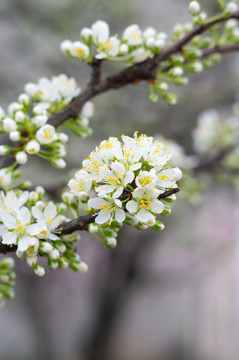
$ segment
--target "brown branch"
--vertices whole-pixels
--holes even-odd
[[[17,246],[15,245],[10,246],[5,244],[2,244],[0,241],[0,253],[5,254],[6,254],[10,252],[15,252],[17,250]]]
[[[239,44],[232,44],[230,45],[220,46],[216,46],[206,49],[204,49],[202,54],[201,59],[205,58],[215,53],[221,53],[219,54],[229,53],[237,51],[239,51]]]
[[[160,63],[172,55],[181,51],[183,47],[191,41],[194,37],[203,33],[215,25],[226,21],[230,18],[234,18],[239,19],[239,11],[238,11],[229,17],[225,17],[215,20],[213,20],[203,25],[198,25],[184,36],[159,54],[152,58],[148,59],[141,63],[128,67],[117,74],[102,80],[92,87],[93,86],[88,86],[84,92],[83,92],[70,103],[66,108],[59,112],[51,115],[48,121],[51,124],[56,127],[60,125],[69,118],[75,117],[80,113],[81,109],[85,102],[100,94],[112,89],[117,89],[126,85],[136,83],[140,80],[149,81],[155,78],[156,71]],[[231,51],[235,51],[234,47]]]
[[[62,224],[58,230],[57,228],[59,234],[63,235],[70,234],[78,230],[88,230],[88,225],[93,222],[94,222],[95,218],[98,214],[98,212],[93,212],[89,214],[82,216],[78,218]],[[174,188],[169,190],[168,190],[163,193],[159,195],[158,199],[162,200],[171,195],[176,193],[180,191],[180,189],[178,188]],[[124,194],[122,194],[121,197],[124,197]]]
[[[90,214],[84,215],[77,218],[69,221],[62,224],[57,228],[55,232],[60,235],[65,235],[73,233],[80,230],[84,230],[88,231],[88,225],[94,222],[95,218],[98,214],[98,212],[91,212]],[[7,253],[16,251],[17,247],[16,245],[12,246],[5,245],[0,242],[0,253],[6,254]],[[180,191],[180,189],[178,188],[174,188],[169,190],[168,190],[163,193],[159,195],[158,199],[162,200],[171,195],[176,193]],[[123,193],[121,197],[124,197]]]
[[[88,64],[91,66],[92,70],[91,80],[88,85],[89,87],[93,87],[99,83],[100,82],[101,74],[101,68],[102,60],[99,60],[94,58],[92,62]]]
[[[192,169],[195,174],[206,171],[211,171],[215,169],[218,165],[230,152],[234,150],[235,147],[233,146],[225,149],[221,149],[221,148],[215,150],[214,152],[207,154],[199,160],[198,164],[195,165],[193,169]]]
[[[169,196],[170,196],[179,192],[181,190],[178,188],[174,188],[169,190],[168,190],[158,196],[158,198],[159,200],[164,199]]]
[[[69,118],[73,118],[78,116],[84,104],[91,99],[96,96],[112,89],[116,89],[131,84],[138,83],[139,80],[149,81],[155,78],[156,71],[160,63],[175,53],[181,52],[183,47],[191,41],[194,37],[203,33],[215,25],[226,21],[231,18],[239,19],[239,11],[238,11],[229,17],[225,17],[215,20],[213,20],[203,25],[199,25],[197,26],[180,39],[156,56],[141,63],[128,67],[117,74],[109,77],[100,81],[100,67],[101,61],[95,60],[91,65],[93,70],[91,82],[86,89],[61,111],[53,114],[48,118],[48,123],[56,127],[60,125]],[[236,45],[230,45],[222,47],[212,47],[214,48],[204,50],[203,56],[205,57],[215,52],[225,53],[238,50],[238,44]],[[13,159],[11,155],[6,156],[6,160],[1,163],[1,168],[8,166],[12,163]]]

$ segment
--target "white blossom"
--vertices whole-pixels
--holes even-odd
[[[226,7],[225,11],[231,14],[232,14],[238,10],[238,7],[236,3],[234,2],[229,2]]]
[[[129,50],[129,48],[127,44],[121,44],[119,47],[119,52],[121,55],[125,55],[128,54]]]
[[[11,131],[9,134],[9,136],[10,140],[16,142],[14,141],[19,141],[21,136],[21,135],[19,131]]]
[[[199,73],[203,71],[203,64],[199,61],[195,61],[195,62],[191,64],[193,65],[191,65],[194,71],[194,72]]]
[[[86,27],[82,29],[80,34],[83,40],[87,42],[88,42],[91,37],[92,37],[93,33],[92,29]]]
[[[70,188],[72,193],[78,196],[79,196],[80,193],[84,191],[88,192],[91,188],[92,182],[88,174],[85,170],[80,170],[75,173],[75,178],[70,180],[68,184],[69,188]]]
[[[35,218],[37,222],[31,226],[34,231],[34,234],[37,238],[42,239],[58,240],[59,236],[53,233],[55,232],[53,232],[62,222],[62,216],[57,213],[57,209],[55,205],[51,202],[45,206],[44,210],[40,210],[38,206],[33,206],[31,210],[32,212],[33,217]]]
[[[56,136],[58,136],[58,140],[59,140],[63,143],[67,143],[69,138],[67,134],[63,133],[60,133]]]
[[[114,217],[116,221],[120,223],[124,221],[125,217],[125,213],[123,209],[122,210],[122,205],[121,201],[117,199],[113,199],[110,197],[103,197],[105,198],[95,197],[97,198],[93,198],[88,201],[88,206],[93,207],[91,208],[99,210],[99,214],[96,216],[95,221],[98,224],[111,223]]]
[[[52,164],[56,167],[60,169],[62,169],[66,167],[66,161],[63,159],[54,159],[53,161],[52,159]]]
[[[0,169],[0,187],[3,188],[8,187],[10,185],[11,181],[11,172],[4,168],[2,169]]]
[[[136,188],[133,193],[133,200],[130,200],[126,205],[127,210],[131,213],[135,213],[139,221],[149,226],[153,226],[155,223],[155,218],[156,214],[160,214],[164,208],[163,203],[156,198],[159,196],[159,191],[152,189]]]
[[[9,104],[8,107],[8,112],[10,116],[13,116],[16,111],[21,110],[23,109],[23,105],[18,103],[19,102],[13,102]]]
[[[106,22],[99,20],[98,21],[92,24],[92,35],[94,42],[98,44],[99,43],[101,44],[106,42],[108,40],[109,36],[109,26]]]
[[[28,158],[27,154],[23,151],[21,151],[17,153],[15,158],[17,163],[22,165],[26,163],[28,159]]]
[[[45,115],[38,115],[32,118],[32,123],[34,123],[37,127],[41,127],[45,125],[47,123],[48,117]]]
[[[182,76],[183,74],[183,69],[180,67],[174,67],[172,70],[173,75],[176,77]]]
[[[195,14],[199,13],[200,9],[200,5],[198,1],[191,1],[189,5],[189,12],[193,15],[197,15]]]
[[[37,139],[39,143],[44,144],[49,144],[57,140],[57,136],[55,132],[55,127],[52,126],[47,124],[40,128],[36,133],[36,139]]]
[[[63,41],[62,41],[60,45],[60,47],[61,51],[65,54],[67,54],[71,52],[72,44],[73,43],[69,40],[67,39]]]
[[[24,93],[23,93],[19,95],[18,100],[20,104],[26,105],[30,105],[30,98],[28,94]]]
[[[39,152],[40,151],[40,147],[39,143],[35,140],[32,140],[28,142],[25,149],[26,149],[27,153],[30,154],[35,154]]]
[[[106,240],[107,245],[111,247],[111,248],[115,248],[117,244],[117,242],[115,238],[111,237],[107,237]]]
[[[134,24],[129,26],[124,30],[123,37],[123,39],[126,40],[128,45],[131,46],[141,45],[143,41],[142,36],[141,30],[140,30],[138,25]]]
[[[35,84],[31,82],[30,82],[26,84],[24,88],[26,93],[31,96],[35,96],[38,92],[38,86]]]
[[[89,47],[80,41],[75,41],[77,42],[73,42],[71,47],[70,50],[71,55],[77,58],[82,58],[80,59],[86,60],[89,56],[90,52]]]
[[[89,102],[86,102],[82,108],[81,112],[82,116],[86,117],[87,118],[91,118],[94,114],[94,105],[91,101],[87,101]]]
[[[8,153],[9,149],[8,146],[2,145],[0,145],[0,155],[4,155]]]
[[[51,77],[53,79],[49,79],[45,77],[40,78],[37,84],[29,83],[25,86],[25,91],[36,100],[46,103],[46,106],[49,107],[49,103],[61,103],[62,101],[66,104],[70,102],[72,98],[76,96],[80,93],[80,89],[77,84],[74,78],[69,78],[64,74],[59,74],[61,75]],[[38,114],[42,116],[42,113]]]
[[[17,130],[17,126],[16,122],[12,119],[8,117],[4,119],[3,120],[3,127],[4,131],[8,132],[9,133],[13,131],[16,131]]]
[[[18,123],[22,123],[24,121],[25,117],[25,115],[23,111],[18,111],[15,113],[15,117],[14,117],[16,122]]]
[[[148,38],[153,38],[155,37],[157,33],[155,29],[152,27],[148,27],[148,29],[147,27],[143,33],[143,37],[146,41]]]
[[[148,58],[149,56],[148,50],[147,52],[143,47],[140,47],[140,48],[133,50],[130,54],[130,58],[131,58],[133,63],[138,63],[142,62]]]
[[[0,193],[0,220],[3,213],[2,211],[6,211],[11,214],[15,216],[21,208],[28,200],[29,196],[29,192],[28,191],[20,192],[18,194],[11,190],[6,193],[6,195],[2,190]]]
[[[30,224],[31,220],[31,214],[28,208],[22,207],[17,213],[15,217],[6,211],[2,211],[2,221],[5,227],[1,226],[0,234],[2,237],[2,243],[11,245],[12,244],[18,245],[18,249],[22,252],[25,252],[29,247],[33,247],[38,244],[37,240],[34,236],[33,225]]]
[[[45,275],[45,270],[43,266],[38,264],[37,265],[36,264],[34,268],[34,272],[37,276],[41,276],[40,277]]]
[[[133,181],[134,177],[134,175],[133,171],[126,171],[126,170],[123,164],[116,162],[115,162],[111,164],[110,169],[103,169],[100,173],[100,180],[103,184],[104,185],[100,185],[95,189],[101,197],[104,196],[109,193],[113,193],[113,198],[118,198],[122,193],[125,186]]]

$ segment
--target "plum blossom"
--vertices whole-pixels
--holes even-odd
[[[17,213],[15,217],[6,211],[3,211],[1,216],[3,224],[0,228],[0,234],[2,237],[2,243],[12,245],[18,245],[18,249],[20,252],[24,252],[30,247],[34,247],[40,243],[35,236],[34,237],[35,233],[33,225],[31,225],[31,213],[28,208],[22,207]]]
[[[96,216],[95,221],[98,224],[111,223],[113,219],[120,223],[124,221],[125,219],[125,213],[123,209],[122,208],[122,203],[120,200],[111,198],[111,197],[106,196],[108,197],[101,198],[99,197],[93,198],[88,201],[88,205],[94,209],[99,210],[99,214]]]
[[[34,231],[34,235],[38,238],[43,239],[57,240],[61,238],[53,232],[62,222],[65,218],[58,214],[57,210],[56,205],[51,202],[45,206],[44,210],[41,209],[37,206],[33,206],[31,210],[32,212],[33,217],[35,218],[37,222],[36,223],[32,225],[32,231]]]
[[[136,188],[133,193],[133,200],[130,200],[126,205],[127,210],[131,213],[136,213],[136,218],[143,223],[149,226],[153,226],[155,223],[155,218],[156,214],[160,214],[163,211],[164,207],[163,203],[156,198],[159,196],[159,191],[155,189]]]

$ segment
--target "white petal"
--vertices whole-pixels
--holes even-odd
[[[122,193],[124,188],[122,187],[120,187],[114,192],[113,197],[115,199],[117,199]]]
[[[27,250],[30,245],[31,237],[27,236],[25,236],[21,238],[20,237],[18,245],[18,249],[23,252]]]
[[[36,206],[34,206],[31,208],[32,214],[34,217],[34,218],[39,219],[43,219],[43,215],[41,210]]]
[[[145,191],[142,187],[140,187],[136,188],[133,192],[133,197],[137,198],[141,198],[143,195]]]
[[[98,197],[94,198],[93,198],[88,201],[88,206],[89,206],[95,209],[99,209],[102,203],[105,204],[105,201],[102,199]]]
[[[121,207],[122,207],[122,202],[118,199],[113,200],[115,201],[116,206]]]
[[[49,237],[49,239],[54,241],[55,240],[61,239],[60,238],[60,237],[50,232],[49,235],[48,239]]]
[[[2,237],[2,243],[5,244],[16,244],[17,236],[15,232],[6,232],[8,233],[4,233]]]
[[[2,216],[2,220],[5,225],[6,225],[8,229],[16,229],[17,227],[16,219],[11,215],[6,212],[4,212]]]
[[[114,162],[116,163],[112,163],[111,166],[112,170],[116,172],[117,174],[121,174],[124,175],[126,170],[125,171],[125,167],[123,166],[124,165],[118,162]]]
[[[135,171],[139,169],[140,167],[141,169],[142,163],[137,163],[132,165],[131,165],[129,169],[130,170]]]
[[[130,213],[134,213],[136,212],[138,207],[138,203],[132,200],[131,199],[128,203],[127,201],[126,208]]]
[[[48,227],[52,230],[56,228],[62,223],[62,219],[58,216],[59,217],[56,217],[52,223],[48,224]]]
[[[29,197],[29,193],[28,191],[24,191],[21,195],[18,200],[19,206],[20,207],[26,203]]]
[[[31,218],[31,214],[28,208],[24,207],[22,208],[21,208],[17,215],[17,219],[21,225],[25,225],[30,222]]]
[[[103,185],[101,186],[100,186],[94,189],[100,194],[105,194],[113,192],[114,188],[112,185]]]
[[[53,219],[57,214],[57,210],[55,204],[51,203],[49,203],[46,207],[43,213],[44,217],[48,220],[49,219]]]
[[[107,211],[100,211],[99,215],[95,218],[95,222],[98,224],[103,224],[109,220],[111,216],[111,213]]]
[[[5,225],[1,224],[0,225],[0,235],[1,237],[4,233],[6,229],[7,231],[7,227]]]
[[[40,232],[41,228],[38,223],[37,224],[33,224],[28,226],[27,229],[28,233],[31,235],[38,235]]]
[[[152,201],[151,205],[151,209],[154,213],[158,213],[159,214],[164,210],[164,206],[162,202],[156,199]]]
[[[117,209],[115,214],[115,218],[117,222],[123,222],[125,219],[125,212],[121,209]]]
[[[137,213],[137,217],[140,221],[144,223],[145,221],[145,223],[148,222],[148,221],[151,217],[152,214],[151,214],[147,211],[143,209],[141,210]]]
[[[124,185],[129,184],[133,181],[134,177],[134,175],[133,171],[128,171],[125,175],[124,181]]]

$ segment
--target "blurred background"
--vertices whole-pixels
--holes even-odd
[[[9,301],[0,313],[0,360],[204,360],[238,360],[239,342],[239,195],[232,187],[211,182],[199,204],[193,205],[184,200],[182,190],[170,216],[165,219],[166,229],[160,233],[149,230],[145,232],[126,226],[121,230],[116,250],[107,249],[89,234],[82,232],[82,239],[78,247],[80,256],[89,264],[89,271],[83,275],[67,270],[48,270],[44,278],[35,277],[32,270],[17,258],[17,284],[15,301]],[[84,64],[64,57],[59,50],[59,44],[64,39],[78,40],[81,27],[89,26],[99,18],[110,24],[113,33],[120,33],[129,24],[138,23],[142,29],[150,25],[171,35],[173,25],[190,20],[187,0],[111,0],[0,0],[0,70],[1,106],[6,107],[8,103],[15,101],[28,81],[35,82],[39,76],[56,75],[63,72],[76,78],[83,90],[89,79],[90,69]],[[67,170],[80,168],[82,161],[100,141],[110,136],[131,135],[136,129],[149,135],[161,134],[176,141],[184,147],[190,156],[192,149],[191,132],[201,111],[212,107],[226,113],[238,98],[239,72],[239,55],[233,54],[224,57],[221,63],[199,75],[190,75],[190,85],[178,90],[179,102],[172,108],[161,100],[154,105],[148,101],[148,87],[146,83],[110,92],[93,100],[95,107],[95,115],[91,123],[94,133],[86,139],[72,138],[69,145]],[[48,163],[35,158],[24,168],[26,178],[30,178],[34,184],[54,184],[67,179],[66,171],[53,169]],[[205,0],[200,2],[209,15],[217,10],[217,0]],[[122,67],[118,64],[108,64],[105,68],[105,74],[113,73]]]

